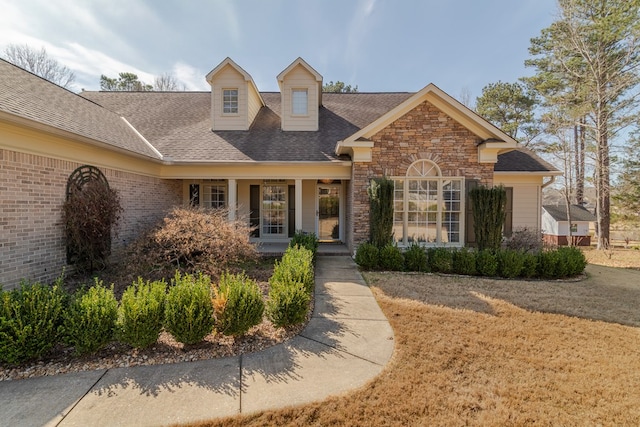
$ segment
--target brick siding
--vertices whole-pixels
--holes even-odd
[[[421,104],[370,138],[374,143],[371,162],[354,162],[352,172],[351,198],[353,203],[350,221],[352,228],[349,245],[352,249],[369,238],[369,202],[366,189],[371,178],[386,176],[390,177],[405,176],[408,168],[415,161],[425,159],[435,162],[440,168],[443,176],[462,176],[468,179],[475,179],[486,185],[492,185],[494,164],[479,164],[477,144],[481,142],[480,138],[459,124],[427,101]]]
[[[61,274],[66,265],[66,251],[62,218],[62,207],[65,200],[67,180],[72,172],[82,164],[5,150],[0,150],[0,284],[7,288],[15,287],[22,280],[49,282]],[[182,186],[180,180],[164,180],[108,169],[100,168],[112,188],[118,191],[124,211],[112,245],[114,256],[141,231],[156,223],[171,207],[182,203]]]

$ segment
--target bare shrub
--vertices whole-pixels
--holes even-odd
[[[543,248],[543,240],[540,231],[526,227],[514,229],[511,237],[506,242],[506,248],[518,251],[522,251],[530,253],[535,253],[540,252]]]
[[[140,237],[130,247],[130,264],[146,277],[155,276],[152,272],[173,274],[176,268],[187,273],[202,272],[215,277],[237,262],[257,259],[257,251],[255,246],[249,239],[251,229],[247,222],[239,220],[229,221],[227,209],[211,209],[195,207],[175,207],[160,225]]]
[[[99,181],[91,181],[80,188],[74,188],[63,207],[67,246],[69,261],[75,265],[79,271],[92,271],[98,268],[104,268],[108,257],[111,252],[111,231],[118,223],[122,210],[118,193]]]

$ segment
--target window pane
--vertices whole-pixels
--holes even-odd
[[[238,89],[224,89],[223,92],[223,113],[227,114],[231,114],[238,113]]]
[[[307,104],[308,94],[306,89],[294,89],[292,92],[292,114],[297,115],[307,115]]]
[[[203,206],[213,208],[224,208],[226,205],[226,184],[214,184],[210,185],[205,185],[203,193]]]
[[[285,233],[286,207],[286,186],[282,185],[263,185],[262,222],[262,230],[264,235],[281,235]]]

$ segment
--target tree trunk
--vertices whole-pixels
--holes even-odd
[[[585,164],[585,118],[584,116],[579,119],[579,125],[574,127],[574,138],[575,160],[575,192],[576,204],[581,205],[584,203]]]
[[[604,111],[598,111],[598,122],[597,131],[598,139],[597,143],[596,182],[597,204],[596,214],[598,225],[598,236],[597,249],[601,250],[605,250],[609,248],[610,240],[610,165],[608,139],[608,132],[607,121],[603,118],[607,116]]]

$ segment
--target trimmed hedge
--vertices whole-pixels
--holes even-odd
[[[134,283],[125,290],[122,296],[118,310],[117,336],[118,340],[136,348],[147,348],[156,342],[163,327],[166,292],[167,285],[164,281],[144,282],[142,278],[138,278],[138,281]]]
[[[61,323],[65,300],[66,296],[59,282],[52,287],[46,286],[38,283],[30,284],[23,283],[19,289],[8,291],[0,291],[0,361],[10,363],[17,363],[42,356],[50,350],[58,341],[58,329]]]
[[[73,296],[70,305],[63,315],[64,319],[61,328],[64,342],[74,347],[76,354],[81,355],[95,352],[113,340],[116,329],[116,324],[118,313],[118,303],[114,295],[113,288],[106,288],[96,277],[94,285],[87,290],[79,292]]]
[[[404,269],[405,260],[402,252],[396,245],[388,244],[379,249],[379,265],[380,269],[384,270],[393,271],[400,271]]]
[[[213,290],[215,296],[213,300],[215,319],[215,326],[217,331],[225,335],[232,336],[240,336],[246,334],[250,328],[261,323],[265,306],[262,297],[261,291],[255,281],[249,278],[244,274],[234,274],[224,273],[220,279],[218,288]]]
[[[284,327],[299,324],[305,321],[309,307],[311,296],[302,283],[291,282],[287,283],[276,281],[270,281],[270,287],[268,299],[266,306],[267,318],[277,327]]]
[[[266,309],[268,319],[277,327],[284,327],[301,323],[305,321],[309,308],[309,304],[315,285],[313,258],[315,253],[303,247],[295,246],[287,249],[281,261],[276,263],[273,274],[269,280],[269,292]]]
[[[439,247],[433,247],[425,249],[416,243],[412,243],[404,252],[393,245],[388,245],[382,248],[378,248],[370,243],[363,243],[358,248],[354,261],[364,270],[417,271],[442,273],[447,274],[451,273],[492,277],[515,278],[536,278],[553,279],[573,277],[582,273],[587,263],[583,253],[575,247],[563,247],[553,250],[536,253],[525,252],[521,250],[501,249],[497,251],[485,250],[480,251],[466,248],[454,249]],[[404,261],[401,265],[397,257],[398,251],[402,254]]]
[[[196,276],[187,274],[183,276],[177,271],[166,298],[165,315],[165,328],[177,341],[188,345],[198,343],[214,330],[214,322],[210,277],[200,274]]]
[[[426,252],[423,247],[413,241],[412,243],[404,253],[404,262],[406,271],[424,272],[428,272],[429,269]]]

